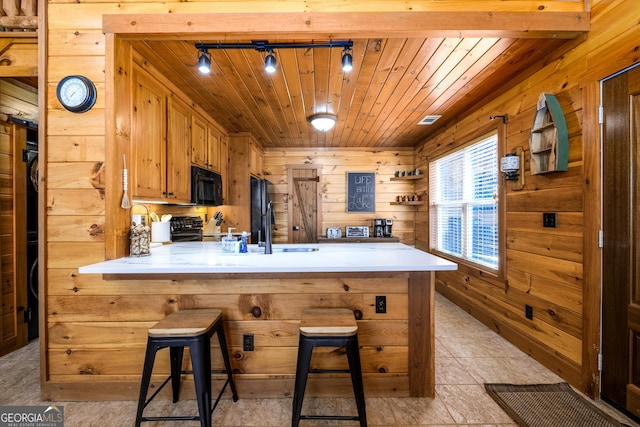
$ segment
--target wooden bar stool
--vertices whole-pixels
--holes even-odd
[[[364,394],[357,333],[358,327],[353,312],[348,309],[318,308],[304,310],[299,327],[300,333],[293,403],[292,426],[298,427],[300,420],[308,419],[323,420],[359,420],[361,427],[367,427]],[[317,373],[322,372],[350,372],[358,414],[358,416],[318,415],[301,415],[306,385],[309,372]],[[345,347],[349,366],[349,370],[311,370],[310,365],[313,348],[322,346],[327,347]]]
[[[210,427],[212,422],[212,414],[227,386],[230,386],[234,402],[238,400],[231,369],[229,355],[224,332],[221,309],[199,309],[197,310],[181,310],[170,314],[151,328],[148,332],[148,340],[143,371],[135,426],[140,426],[141,422],[150,421],[187,420],[200,420],[201,427]],[[179,401],[180,378],[182,374],[193,373],[199,414],[195,416],[149,417],[143,417],[144,408],[149,404],[170,380],[172,384],[173,402]],[[170,349],[171,374],[147,401],[146,398],[157,351],[166,347]],[[213,333],[217,334],[225,366],[225,371],[212,371],[210,341]],[[227,373],[227,378],[213,405],[212,401],[211,372]],[[193,371],[182,370],[183,350],[187,345],[190,349]]]

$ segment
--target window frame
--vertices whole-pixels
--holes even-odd
[[[498,268],[495,270],[479,263],[444,252],[432,247],[431,224],[432,206],[429,201],[428,216],[428,243],[429,251],[434,254],[471,269],[500,280],[505,280],[506,248],[506,189],[504,177],[499,170],[499,163],[506,151],[506,125],[502,123],[492,123],[478,128],[464,136],[455,138],[460,143],[453,145],[449,145],[447,151],[439,153],[435,156],[427,159],[428,174],[430,174],[431,163],[481,141],[492,134],[496,134],[497,138],[497,165],[498,171],[497,200],[497,210],[498,218],[497,222],[498,232]],[[431,184],[429,181],[429,190]]]

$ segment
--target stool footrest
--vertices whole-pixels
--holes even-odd
[[[309,369],[309,373],[349,373],[352,372],[348,369]]]
[[[349,420],[358,421],[361,419],[357,416],[349,416],[329,415],[300,415],[299,419],[302,420]]]
[[[170,420],[179,421],[183,421],[200,420],[200,416],[167,416],[165,417],[144,417],[140,420],[143,422],[158,421],[172,421]]]

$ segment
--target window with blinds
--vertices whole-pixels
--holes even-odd
[[[431,249],[478,264],[493,270],[498,270],[498,171],[497,134],[491,134],[453,153],[431,162],[429,166],[430,198]]]

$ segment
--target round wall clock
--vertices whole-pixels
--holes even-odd
[[[96,101],[96,88],[92,81],[84,76],[76,75],[71,75],[63,78],[58,84],[56,93],[58,99],[64,108],[75,113],[82,113],[87,111],[92,108]]]

